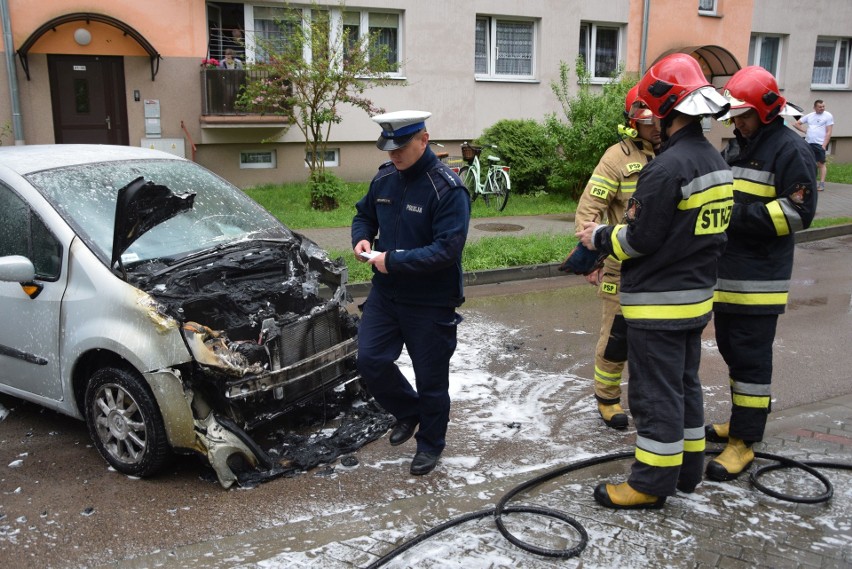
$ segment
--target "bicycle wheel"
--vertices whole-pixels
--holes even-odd
[[[485,195],[485,199],[487,206],[493,208],[501,212],[505,207],[508,201],[509,193],[509,182],[507,173],[500,169],[496,169],[489,172],[489,190]]]
[[[470,195],[471,202],[475,201],[478,195],[476,189],[476,185],[473,179],[473,172],[469,166],[463,166],[459,172],[459,176],[467,189]]]

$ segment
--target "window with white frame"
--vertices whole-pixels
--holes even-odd
[[[535,72],[535,52],[536,30],[535,22],[527,20],[515,20],[495,17],[477,16],[475,32],[475,74],[477,78],[520,79],[533,79]]]
[[[343,28],[347,34],[347,44],[344,49],[349,50],[360,44],[363,39],[371,35],[375,37],[378,45],[385,49],[385,52],[392,69],[398,70],[400,66],[401,40],[401,19],[400,14],[396,13],[373,12],[369,11],[352,11],[348,10],[342,14]]]
[[[850,43],[849,38],[836,39],[820,37],[817,42],[815,53],[811,83],[813,87],[849,87],[850,55],[849,53]]]
[[[323,165],[326,167],[338,167],[339,165],[340,150],[336,148],[332,149],[326,149],[323,155]],[[305,166],[308,167],[313,153],[307,150],[305,158]]]
[[[622,46],[623,26],[608,24],[602,24],[581,22],[579,53],[584,60],[588,71],[592,80],[607,80],[613,78],[618,71]]]
[[[250,6],[255,36],[262,45],[277,44],[285,45],[294,35],[296,26],[302,25],[303,21],[317,21],[325,17],[334,30],[343,28],[347,34],[347,44],[343,50],[349,50],[361,44],[364,39],[371,35],[375,36],[379,45],[383,47],[393,69],[399,69],[401,57],[401,17],[400,13],[347,10],[343,13],[338,9],[320,10],[312,12],[311,8],[295,8],[276,6]],[[249,58],[256,61],[264,61],[264,56],[258,45],[254,45]],[[305,46],[305,58],[309,59],[311,55],[309,46]]]
[[[750,40],[748,58],[749,65],[757,65],[762,67],[771,73],[777,78],[780,78],[780,65],[782,42],[782,37],[777,35],[752,34]]]
[[[240,151],[240,169],[275,169],[277,166],[277,158],[275,149],[266,151]]]
[[[708,15],[716,15],[717,11],[717,0],[699,0],[699,7],[698,5],[699,14]]]

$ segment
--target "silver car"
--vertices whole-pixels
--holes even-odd
[[[161,152],[141,148],[83,145],[0,147],[0,391],[84,420],[97,449],[115,470],[134,476],[151,476],[165,465],[172,451],[202,454],[214,468],[221,484],[227,488],[237,480],[233,464],[271,470],[275,465],[248,433],[322,391],[356,380],[357,325],[347,310],[346,265],[331,261],[315,243],[288,229],[234,186],[192,162]]]

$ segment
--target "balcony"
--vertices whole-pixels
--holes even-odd
[[[227,127],[236,126],[267,127],[282,128],[288,124],[286,117],[276,114],[272,108],[250,113],[239,108],[237,102],[241,89],[247,82],[262,79],[265,75],[259,72],[251,70],[235,70],[212,68],[203,68],[201,72],[202,114],[200,119],[203,127]]]

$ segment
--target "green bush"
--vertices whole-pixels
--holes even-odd
[[[523,194],[546,191],[554,150],[552,141],[543,125],[531,119],[523,120],[507,120],[499,121],[484,131],[481,137],[477,140],[478,144],[487,145],[492,144],[498,147],[495,153],[502,159],[502,163],[509,166],[512,184],[511,192]],[[487,155],[487,147],[482,154]]]
[[[568,63],[560,62],[559,81],[552,82],[551,87],[561,104],[564,116],[560,118],[554,113],[545,118],[545,127],[556,149],[548,183],[552,192],[556,191],[575,199],[579,197],[589,177],[606,149],[618,140],[617,125],[623,123],[624,100],[628,91],[636,82],[636,78],[620,74],[616,79],[593,90],[583,59],[579,57],[574,65],[578,80],[578,91],[576,96],[571,96],[569,89],[570,81]]]

